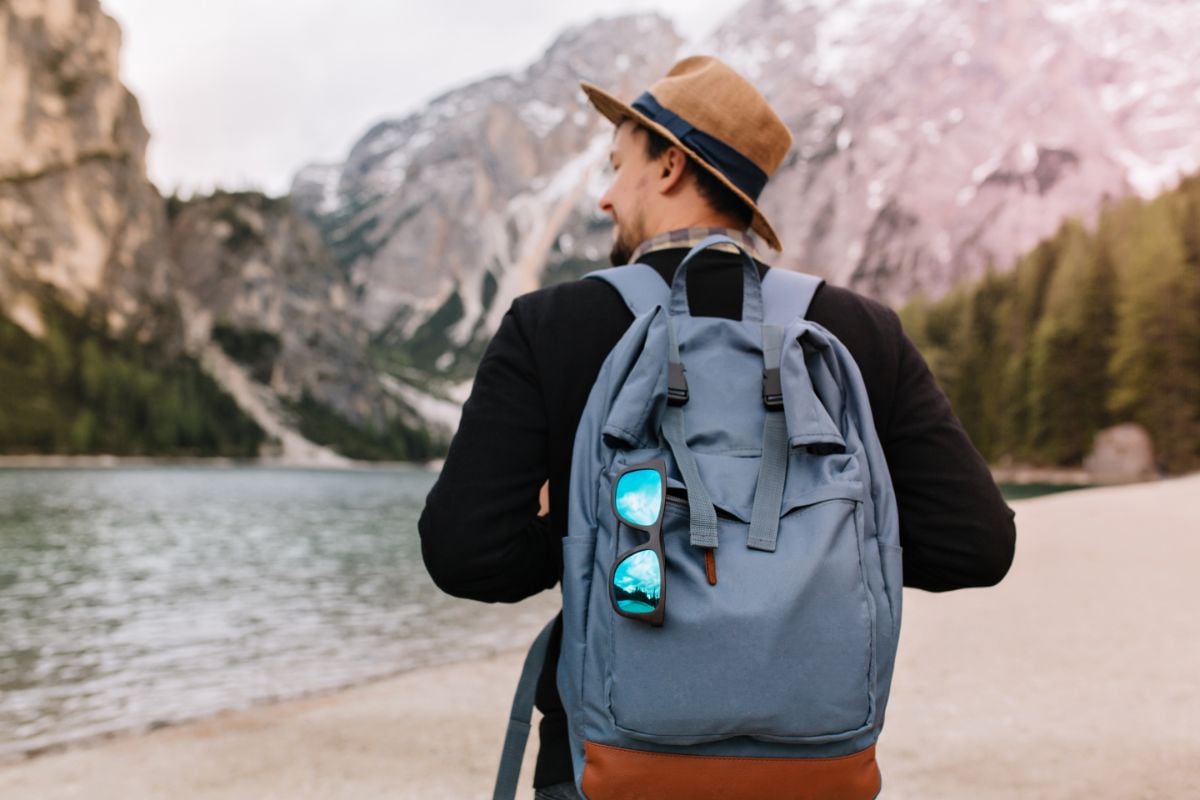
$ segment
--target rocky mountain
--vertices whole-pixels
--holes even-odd
[[[309,441],[333,430],[403,442],[398,452],[422,452],[453,427],[484,346],[514,296],[605,264],[612,228],[597,207],[611,127],[587,103],[577,83],[586,78],[631,99],[682,54],[713,51],[759,85],[796,135],[796,145],[761,201],[787,247],[774,264],[810,271],[895,304],[918,292],[935,297],[993,265],[1003,270],[1071,215],[1091,220],[1107,197],[1154,193],[1200,164],[1200,18],[1185,0],[749,0],[705,42],[684,42],[665,18],[650,15],[603,19],[564,32],[541,58],[515,74],[498,75],[448,92],[419,110],[370,128],[341,163],[312,165],[297,172],[289,199],[224,193],[183,203],[159,197],[144,173],[146,139],[136,101],[118,80],[119,30],[94,1],[9,0],[0,10],[0,313],[39,335],[38,294],[48,286],[116,333],[193,353],[285,452],[300,458],[335,458]]]
[[[1071,215],[1093,220],[1105,196],[1153,195],[1200,165],[1197,101],[1200,96],[1200,17],[1193,4],[1176,0],[1043,0],[752,0],[718,30],[710,46],[759,84],[784,116],[798,140],[791,160],[767,189],[764,205],[788,248],[779,264],[822,274],[835,281],[896,304],[918,291],[937,297],[959,281],[980,276],[989,263],[1003,270]]]
[[[311,166],[297,174],[291,193],[293,204],[317,224],[351,283],[353,305],[371,334],[379,363],[406,386],[424,410],[451,425],[483,347],[513,298],[558,275],[577,273],[609,250],[610,230],[591,210],[599,187],[596,168],[606,156],[612,128],[593,112],[577,85],[585,77],[631,93],[665,71],[682,41],[667,20],[656,15],[603,20],[563,33],[540,60],[518,74],[497,76],[447,93],[416,113],[375,126],[357,143],[344,164]],[[644,45],[615,58],[634,40]]]
[[[180,319],[174,299],[174,276],[166,251],[166,219],[161,198],[146,177],[144,154],[148,138],[135,97],[120,83],[118,65],[120,31],[116,23],[101,12],[97,3],[47,3],[26,1],[0,3],[0,311],[37,336],[44,327],[36,298],[49,286],[74,307],[102,317],[113,332],[178,342]]]
[[[122,364],[158,365],[164,375],[191,374],[174,359],[197,360],[266,436],[262,454],[287,460],[337,462],[341,457],[312,438],[374,457],[427,457],[435,443],[422,431],[426,423],[371,366],[367,332],[351,307],[349,286],[317,230],[284,199],[272,200],[253,193],[215,195],[186,202],[163,199],[146,177],[145,154],[148,137],[136,100],[119,80],[120,29],[95,0],[68,3],[24,0],[0,4],[0,314],[39,340],[50,335],[55,386],[89,386],[84,402],[106,390],[92,386],[100,374],[130,378]],[[186,397],[152,398],[187,410],[188,420],[160,420],[156,447],[170,441],[174,424],[185,442],[205,413],[222,414],[228,400],[187,378],[160,391],[193,393]],[[64,418],[61,426],[88,432],[98,409],[88,409],[87,425]],[[46,441],[84,443],[98,437],[54,434]],[[117,339],[145,349],[112,357]],[[28,359],[40,351],[36,345],[13,345]],[[17,364],[17,375],[38,374],[33,364]],[[61,329],[65,318],[73,318],[70,337],[64,340]]]
[[[605,20],[565,33],[541,59],[520,74],[490,79],[447,93],[416,113],[376,126],[361,139],[344,163],[311,166],[297,174],[291,195],[297,207],[317,223],[351,282],[361,317],[415,395],[443,385],[462,395],[484,343],[515,294],[603,265],[609,242],[609,222],[597,209],[610,126],[589,108],[576,84],[582,76],[632,99],[682,53],[711,51],[726,59],[759,85],[796,135],[795,148],[764,194],[763,205],[786,245],[775,264],[810,271],[894,304],[920,292],[933,298],[993,266],[1003,270],[1071,215],[1092,220],[1106,197],[1153,193],[1199,165],[1200,17],[1182,0],[1045,0],[750,0],[702,43],[683,43],[666,20],[652,16]]]
[[[384,389],[367,365],[368,333],[355,316],[348,313],[350,289],[314,227],[290,210],[287,198],[272,199],[256,193],[219,194],[171,205],[170,252],[187,299],[189,344],[194,351],[210,343],[225,344],[227,350],[246,350],[252,338],[260,342],[257,353],[239,352],[256,380],[283,398],[298,398],[307,390],[344,416],[380,427],[389,418]]]
[[[241,402],[252,407],[260,423],[295,452],[311,458],[308,448],[288,433],[300,421],[297,406],[306,396],[332,413],[367,430],[380,430],[399,419],[417,429],[425,422],[393,392],[371,365],[369,333],[351,309],[351,289],[313,224],[292,211],[288,198],[269,198],[253,192],[218,194],[168,203],[170,256],[178,271],[179,293],[187,323],[188,350],[202,355],[205,365],[232,389]]]

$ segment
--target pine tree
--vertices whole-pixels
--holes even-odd
[[[1200,307],[1200,270],[1188,262],[1183,228],[1187,217],[1187,204],[1177,195],[1167,195],[1153,202],[1128,206],[1129,213],[1123,216],[1115,261],[1120,288],[1117,310],[1117,338],[1108,369],[1114,384],[1108,407],[1114,414],[1141,423],[1150,431],[1163,466],[1170,471],[1180,471],[1200,465]]]
[[[1091,446],[1093,434],[1107,424],[1108,365],[1113,311],[1113,294],[1111,264],[1077,220],[1066,223],[1059,234],[1060,246],[1058,263],[1045,300],[1044,312],[1033,333],[1030,356],[1030,423],[1035,452],[1046,462],[1058,464],[1078,464]]]
[[[998,340],[1002,325],[1001,310],[1010,291],[1009,282],[998,276],[989,268],[984,280],[967,298],[962,313],[962,329],[959,334],[958,377],[955,388],[957,394],[952,401],[957,415],[976,446],[986,458],[993,459],[1004,450],[1000,438],[1002,407],[996,388],[1004,372],[1005,357]]]
[[[1061,235],[1040,243],[1028,256],[1020,260],[1010,277],[1010,300],[1001,311],[1004,321],[1003,333],[1007,355],[998,392],[1003,397],[1004,411],[1000,429],[1005,443],[1003,450],[1017,460],[1036,460],[1037,440],[1033,417],[1033,399],[1032,336],[1041,318],[1049,286],[1054,276],[1061,247]]]
[[[1013,272],[1003,276],[989,275],[977,287],[962,287],[937,303],[916,302],[901,312],[907,331],[921,349],[978,448],[988,457],[1046,464],[1076,464],[1090,448],[1096,431],[1117,422],[1138,421],[1150,431],[1163,466],[1172,473],[1200,467],[1200,174],[1151,203],[1131,199],[1105,206],[1095,235],[1071,220],[1017,263]]]

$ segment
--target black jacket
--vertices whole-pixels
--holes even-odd
[[[566,534],[567,491],[574,433],[599,367],[633,319],[616,290],[602,281],[582,280],[545,288],[516,298],[485,353],[440,476],[430,492],[419,525],[424,561],[436,585],[452,595],[490,602],[515,602],[556,585],[561,575],[561,537]],[[887,307],[845,289],[823,285],[814,298],[807,317],[827,328],[847,346],[862,373],[898,500],[905,586],[935,591],[996,584],[1008,571],[1015,547],[1014,517],[918,351],[903,333],[898,316]],[[689,268],[688,295],[692,315],[741,318],[741,278],[738,256],[709,249]],[[555,686],[558,646],[553,641],[538,691],[538,707],[543,713],[535,787],[573,780],[564,716]],[[641,258],[669,281],[687,249],[654,251]],[[539,488],[550,480],[550,517],[537,518]]]

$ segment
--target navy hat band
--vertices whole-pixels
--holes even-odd
[[[690,123],[664,107],[648,92],[644,92],[631,104],[633,108],[652,121],[664,127],[731,182],[755,202],[766,184],[768,177],[757,165],[733,148],[716,138],[693,127]]]

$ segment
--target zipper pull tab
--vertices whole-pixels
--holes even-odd
[[[717,575],[715,559],[715,552],[713,548],[704,548],[705,567],[707,579],[710,585],[717,585]]]

